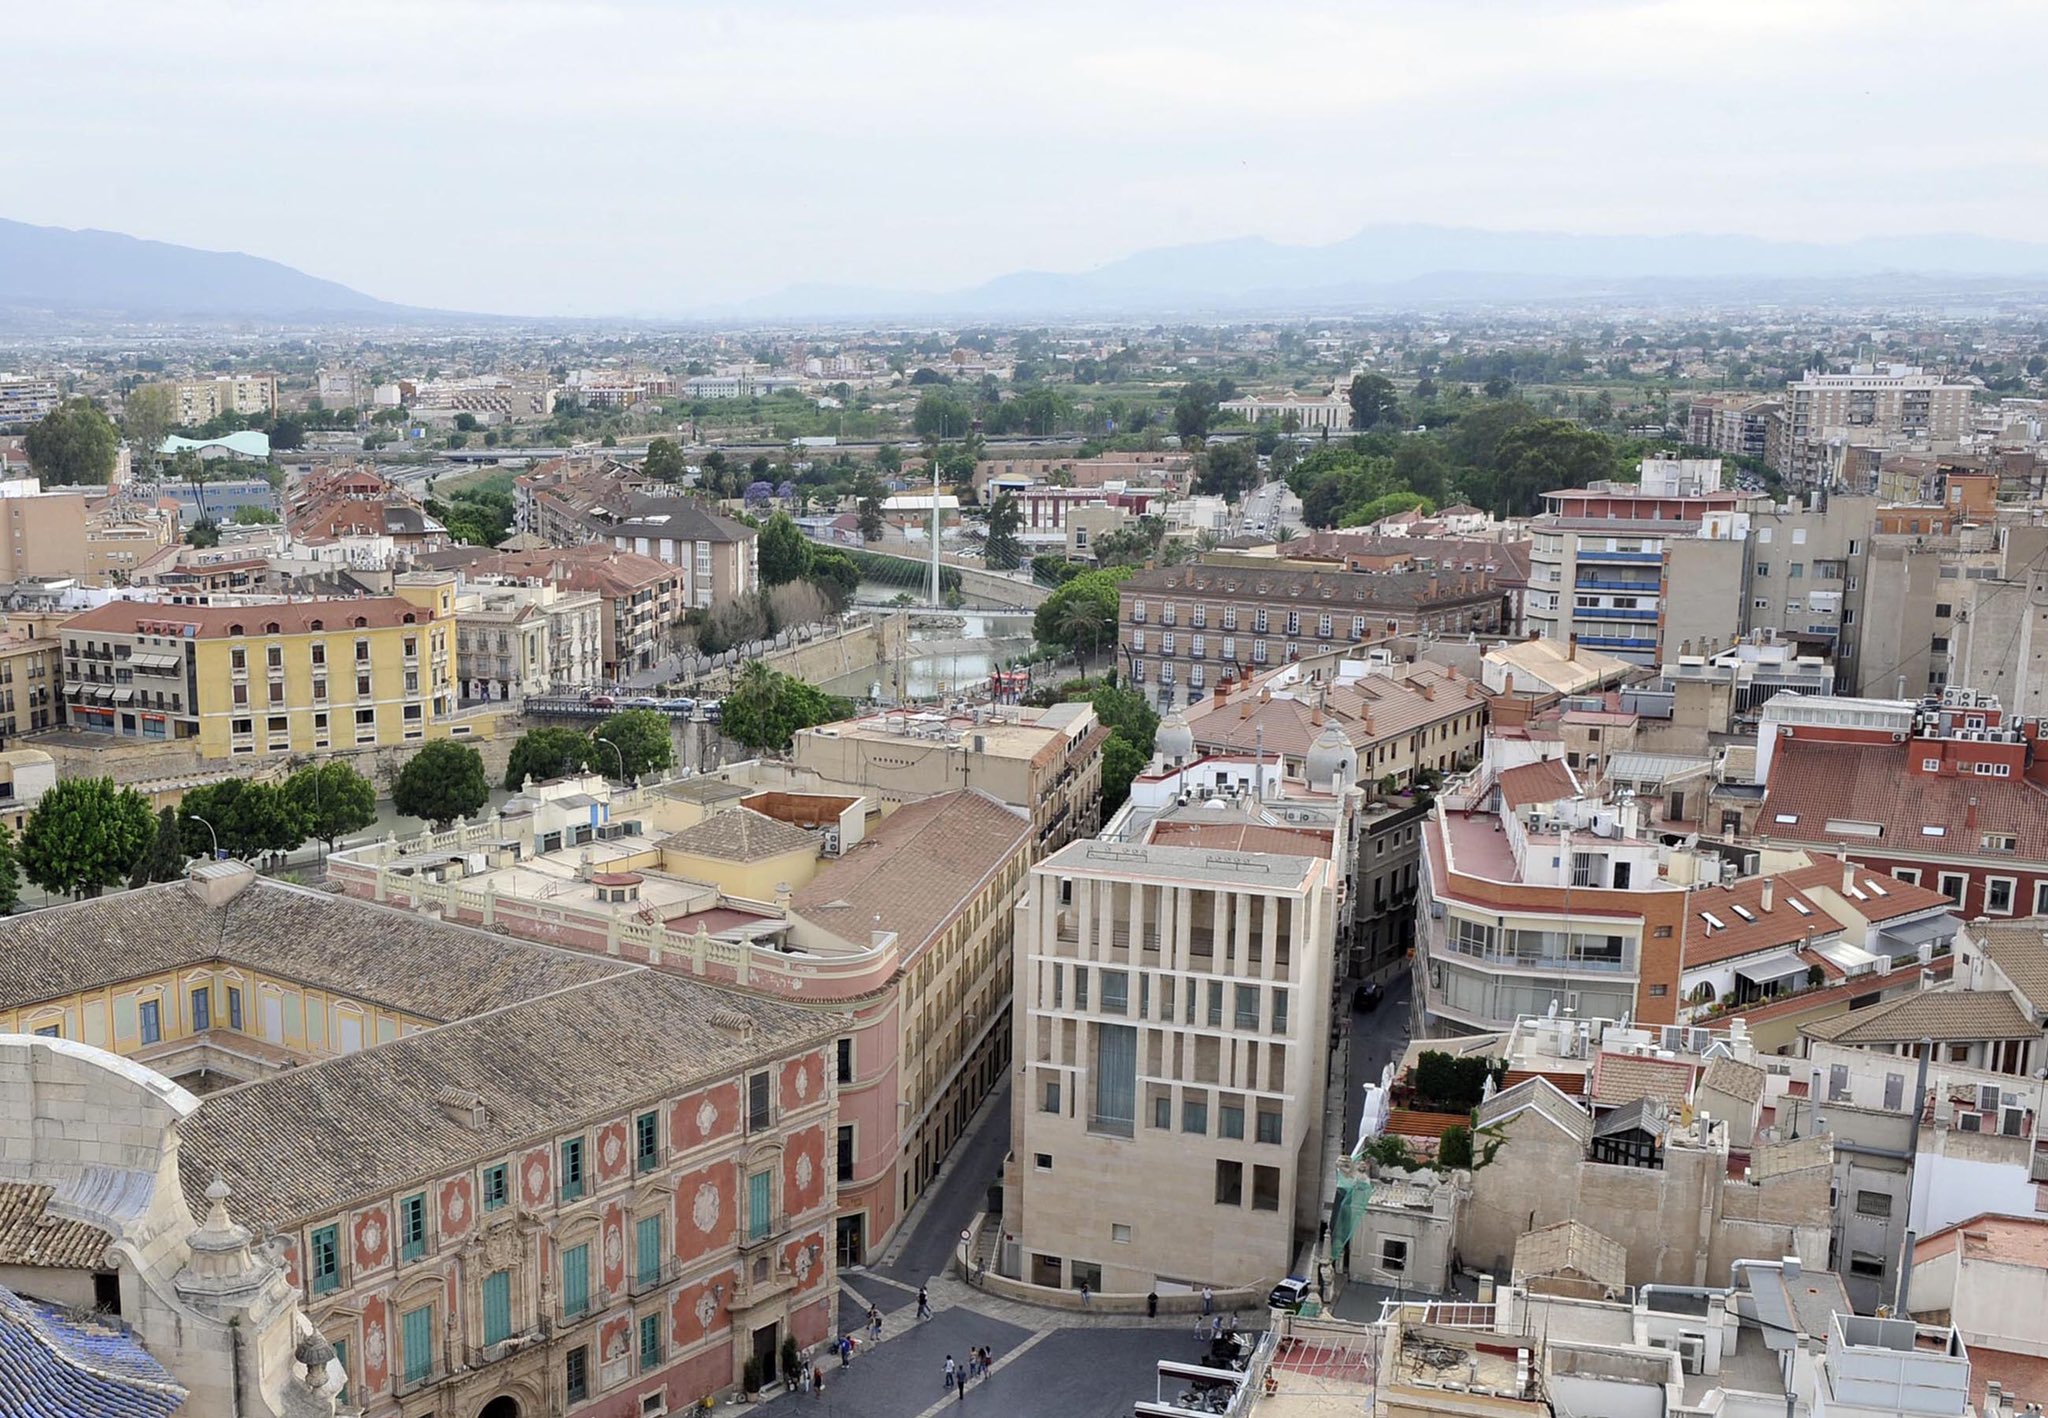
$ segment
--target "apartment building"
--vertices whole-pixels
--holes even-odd
[[[462,666],[461,689],[465,698],[514,702],[553,687],[589,687],[601,682],[604,603],[596,592],[560,591],[555,586],[465,582],[456,598],[458,663]]]
[[[1783,408],[1783,400],[1774,397],[1729,394],[1694,400],[1688,408],[1688,443],[1726,457],[1765,458],[1768,450],[1768,431],[1772,417]]]
[[[203,424],[224,414],[255,417],[276,413],[279,408],[279,382],[276,374],[238,374],[176,381],[170,385],[176,400],[176,424],[187,427]]]
[[[1952,444],[1971,428],[1972,388],[1967,385],[1945,383],[1940,376],[1910,365],[1856,365],[1845,373],[1812,372],[1786,386],[1782,409],[1773,417],[1782,426],[1772,466],[1783,477],[1799,486],[1825,486],[1830,465],[1830,445],[1880,445],[1898,438]]]
[[[0,427],[19,426],[35,423],[54,410],[62,400],[61,389],[55,379],[0,375]]]
[[[609,545],[663,562],[680,572],[685,605],[697,609],[754,594],[759,588],[757,535],[753,528],[714,513],[704,499],[691,496],[650,497],[636,495],[625,514],[585,519]]]
[[[1446,636],[1498,633],[1505,617],[1505,597],[1487,572],[1366,573],[1196,564],[1140,572],[1120,585],[1118,647],[1132,681],[1164,708],[1196,703],[1225,676],[1237,677],[1385,635],[1423,630]]]
[[[62,641],[54,637],[18,631],[10,625],[7,634],[0,638],[0,746],[20,735],[57,727],[61,718],[60,703]]]
[[[206,758],[398,744],[462,732],[456,722],[456,630],[453,577],[424,573],[399,578],[396,596],[337,600],[263,601],[207,606],[116,600],[72,617],[61,626],[65,712],[72,726],[121,738],[190,743]]]
[[[43,491],[33,478],[0,485],[0,581],[75,578],[91,586],[120,585],[161,550],[179,540],[178,512],[106,489],[77,487]]]
[[[472,575],[511,578],[551,585],[564,592],[596,594],[603,604],[600,676],[612,681],[653,667],[671,652],[673,627],[688,609],[681,569],[649,557],[603,545],[589,544],[493,554],[472,560]]]
[[[1171,493],[1184,492],[1189,484],[1194,460],[1192,454],[1176,451],[1105,452],[1090,458],[1035,458],[1003,457],[985,458],[977,463],[971,483],[983,501],[991,501],[996,490],[1014,490],[1041,484],[1070,486],[1079,489],[1100,489],[1113,485],[1159,488]]]
[[[1160,1293],[1257,1283],[1286,1270],[1300,1229],[1313,1229],[1321,1210],[1321,1161],[1330,978],[1339,878],[1329,833],[1221,823],[1231,842],[1182,837],[1187,846],[1076,841],[1034,867],[1019,908],[1014,1057],[1018,1071],[998,1270],[1048,1288]]]

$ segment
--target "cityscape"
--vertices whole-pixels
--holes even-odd
[[[744,1410],[850,1418],[1186,1418],[2029,1418],[2048,1404],[2048,260],[2024,131],[2041,15],[1971,2],[1982,111],[1933,107],[1918,16],[1563,0],[1522,13],[1277,4],[1255,46],[1238,15],[1123,5],[1035,14],[571,3],[166,12],[110,1],[19,18],[0,234],[0,1418],[640,1418]],[[1894,126],[1851,122],[1783,57],[1802,45],[1859,92],[1897,91]],[[1373,57],[1355,76],[1313,69],[1314,50]]]

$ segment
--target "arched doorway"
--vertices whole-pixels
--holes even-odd
[[[515,1398],[509,1395],[502,1395],[493,1399],[479,1411],[477,1418],[521,1418],[522,1412],[521,1406]]]

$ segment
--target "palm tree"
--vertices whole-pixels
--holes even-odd
[[[1274,539],[1276,544],[1284,544],[1294,539],[1297,535],[1297,528],[1283,525],[1274,532]]]
[[[1087,675],[1085,653],[1099,644],[1105,634],[1104,618],[1099,607],[1077,596],[1062,608],[1058,621],[1059,633],[1074,646],[1077,663],[1083,677]]]

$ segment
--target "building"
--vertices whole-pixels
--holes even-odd
[[[603,603],[601,678],[612,681],[655,667],[671,653],[673,628],[687,610],[682,569],[656,559],[602,545],[588,544],[517,552],[503,552],[472,560],[471,575],[510,578],[550,585],[563,592],[596,594]]]
[[[1197,564],[1138,572],[1119,587],[1118,648],[1133,683],[1152,686],[1161,708],[1197,702],[1209,691],[1212,664],[1217,679],[1236,677],[1389,634],[1425,630],[1446,636],[1498,633],[1504,621],[1504,597],[1485,573],[1350,573]]]
[[[551,585],[467,581],[456,597],[457,647],[463,697],[481,700],[515,701],[556,688],[590,687],[602,682],[604,600],[595,592],[562,591]]]
[[[1491,695],[1533,695],[1540,699],[1594,693],[1618,687],[1627,680],[1633,667],[1628,661],[1584,647],[1575,640],[1533,638],[1515,642],[1502,642],[1484,652],[1481,669],[1483,688]]]
[[[161,505],[166,501],[174,503],[181,523],[188,527],[202,520],[223,523],[232,521],[235,514],[245,508],[254,508],[276,517],[280,516],[280,497],[267,478],[210,478],[197,486],[181,480],[163,480],[148,486],[148,493]]]
[[[409,492],[374,468],[341,466],[293,485],[285,509],[285,525],[294,541],[316,547],[336,543],[346,551],[351,566],[388,568],[395,559],[409,559],[450,544],[447,529]]]
[[[1881,445],[1895,438],[1954,444],[1970,428],[1973,389],[1969,385],[1945,383],[1940,376],[1909,365],[1856,365],[1843,374],[1812,371],[1786,386],[1782,410],[1774,417],[1783,424],[1773,467],[1783,477],[1798,485],[1826,485],[1828,444],[1852,443]]]
[[[736,1385],[744,1360],[821,1342],[830,1327],[832,1182],[825,1171],[835,1102],[831,1020],[819,1013],[611,959],[548,948],[259,879],[245,865],[203,866],[193,880],[56,908],[8,921],[6,1007],[69,1040],[82,1037],[165,1072],[237,1060],[248,1081],[187,1101],[161,1184],[183,1198],[230,1196],[251,1230],[278,1238],[282,1277],[341,1369],[345,1404],[375,1418],[425,1411],[589,1415],[683,1409]],[[121,941],[82,955],[76,941]]]
[[[2038,1216],[1980,1214],[1928,1234],[1915,1242],[1912,1281],[1907,1307],[1913,1316],[1951,1325],[1969,1347],[1973,1384],[1971,1395],[1989,1407],[1993,1402],[2038,1400],[2048,1389],[2048,1350],[2031,1320],[2048,1297],[2048,1221]]]
[[[62,393],[57,381],[49,378],[0,375],[0,427],[28,425],[37,422],[55,409],[62,402]]]
[[[223,461],[255,463],[267,462],[272,455],[268,433],[246,428],[211,439],[196,439],[173,435],[167,436],[157,449],[158,454],[167,459],[189,451],[205,462]]]
[[[71,725],[125,739],[190,743],[206,758],[393,745],[466,732],[456,720],[456,626],[452,577],[423,574],[400,579],[397,596],[345,600],[265,601],[204,606],[117,600],[70,618],[62,627],[66,716]]]
[[[699,609],[753,594],[759,589],[757,533],[752,528],[712,512],[702,498],[673,496],[661,498],[636,497],[629,512],[603,524],[603,534],[612,546],[655,559],[679,569],[685,606]]]
[[[176,381],[170,385],[176,400],[176,424],[183,427],[198,426],[225,415],[255,418],[279,412],[278,377],[274,374],[237,374]]]
[[[1121,486],[1158,488],[1172,494],[1186,491],[1192,475],[1193,454],[1176,451],[1110,451],[1091,457],[989,457],[977,462],[971,484],[983,502],[992,501],[997,490],[1015,491],[1038,485],[1060,485],[1083,489],[1100,489]]]
[[[1019,914],[1015,1056],[1018,1072],[998,1269],[1037,1286],[1125,1293],[1249,1285],[1283,1272],[1293,1261],[1295,1233],[1319,1216],[1330,971],[1340,877],[1328,835],[1267,828],[1237,834],[1234,845],[1074,842],[1034,867]]]
[[[1352,429],[1353,411],[1347,397],[1339,393],[1311,397],[1290,391],[1277,396],[1252,396],[1219,402],[1218,412],[1225,416],[1235,416],[1253,424],[1293,419],[1295,430],[1302,433],[1342,433]]]
[[[120,585],[150,558],[179,539],[179,519],[175,510],[122,493],[78,486],[44,492],[33,478],[0,484],[0,521],[4,521],[4,533],[0,533],[0,583],[73,577],[91,586]]]
[[[1040,855],[1079,837],[1092,836],[1100,825],[1102,747],[1109,734],[1087,704],[1062,704],[1043,709],[1006,705],[961,715],[903,712],[886,713],[798,730],[790,748],[791,785],[851,785],[886,801],[902,802],[970,787],[1028,814]]]
[[[61,642],[53,637],[18,632],[11,624],[6,635],[0,638],[0,747],[6,746],[19,735],[56,727],[60,721]]]
[[[1783,400],[1769,396],[1728,394],[1693,400],[1688,411],[1688,443],[1728,458],[1750,458],[1762,461],[1767,455],[1771,417],[1783,408]]]

